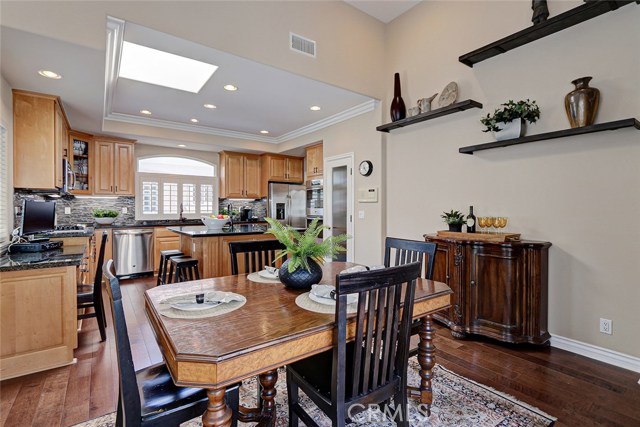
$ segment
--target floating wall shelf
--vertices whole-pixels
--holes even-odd
[[[447,115],[472,108],[482,108],[482,104],[470,99],[463,101],[444,107],[440,108],[414,116],[379,126],[375,130],[388,133],[391,130],[411,125],[417,123]]]
[[[621,6],[634,2],[634,0],[616,1],[618,0],[593,0],[563,13],[548,19],[542,23],[534,25],[490,44],[459,57],[459,61],[470,67],[474,64],[516,48],[583,22],[616,9]],[[640,0],[635,0],[636,3],[640,3]]]
[[[460,148],[459,152],[465,154],[472,154],[477,151],[523,144],[532,142],[552,139],[577,135],[631,127],[640,130],[640,122],[634,118],[620,120],[593,125],[589,126],[569,129],[512,139],[464,147]]]

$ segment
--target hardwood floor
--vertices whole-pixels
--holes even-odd
[[[640,426],[640,374],[618,368],[558,349],[515,346],[509,346],[484,339],[453,340],[445,328],[439,326],[436,337],[437,362],[457,373],[511,395],[558,418],[557,426],[612,426]],[[0,382],[0,426],[12,427],[41,426],[69,426],[114,411],[116,407],[117,381],[117,367],[112,322],[108,311],[107,342],[101,343],[95,319],[85,320],[79,336],[79,346],[76,352],[77,364]],[[135,367],[138,369],[161,361],[162,357],[147,321],[143,306],[143,294],[146,289],[155,286],[155,280],[147,278],[122,282],[123,298]]]

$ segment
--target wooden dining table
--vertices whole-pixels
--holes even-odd
[[[208,427],[231,426],[232,412],[225,402],[225,387],[257,375],[261,386],[261,404],[259,408],[240,408],[238,419],[244,422],[257,422],[261,425],[275,425],[275,400],[278,368],[330,349],[333,345],[334,314],[320,314],[296,306],[295,299],[306,291],[289,289],[278,283],[259,283],[248,280],[247,275],[237,275],[166,285],[147,290],[145,294],[145,309],[171,375],[176,385],[206,388],[210,404],[203,415],[203,426]],[[413,319],[421,319],[420,342],[418,348],[421,381],[417,397],[423,404],[430,405],[432,398],[431,384],[432,369],[435,364],[434,330],[431,319],[432,313],[449,307],[451,290],[445,283],[418,278],[415,293]],[[246,304],[232,312],[207,318],[187,319],[170,318],[160,314],[159,305],[170,295],[175,295],[178,289],[186,294],[213,291],[228,291],[246,296]],[[334,284],[336,276],[339,272],[356,264],[330,261],[323,266],[323,284]]]

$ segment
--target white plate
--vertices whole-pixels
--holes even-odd
[[[221,304],[220,302],[216,301],[206,301],[201,304],[194,302],[181,302],[171,303],[169,307],[182,311],[200,311],[209,309],[217,306]]]
[[[279,278],[278,276],[268,272],[269,271],[263,270],[262,270],[258,272],[258,275],[264,278],[274,280],[279,280]]]
[[[317,302],[324,305],[330,305],[335,306],[336,301],[331,298],[320,296],[314,292],[316,290],[312,288],[312,289],[309,293],[309,298],[313,301]],[[334,289],[334,287],[330,285],[314,285],[314,287],[318,287],[320,292],[323,292],[322,295],[329,295],[329,292],[326,290],[330,288]],[[352,294],[347,296],[347,303],[350,304],[356,303],[358,300],[358,295]]]

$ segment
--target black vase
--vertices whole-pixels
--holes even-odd
[[[394,82],[394,97],[391,104],[390,113],[392,121],[396,121],[404,119],[406,116],[406,108],[403,100],[401,96],[401,92],[400,81],[399,73],[395,73]]]
[[[286,287],[294,289],[310,289],[313,284],[317,284],[322,278],[322,267],[312,259],[308,259],[309,266],[311,271],[308,271],[302,267],[289,274],[288,267],[290,260],[289,258],[280,266],[279,275],[280,280]]]

